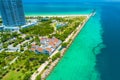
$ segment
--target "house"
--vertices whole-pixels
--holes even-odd
[[[50,56],[52,53],[52,49],[50,48],[46,48],[45,50]]]
[[[53,38],[53,42],[54,42],[56,47],[58,47],[62,42],[62,41],[56,38]]]
[[[47,38],[41,38],[40,41],[40,43],[44,45],[47,41]]]
[[[25,25],[21,26],[21,28],[26,28],[37,25],[38,22],[36,21],[32,21],[34,22],[28,23]]]
[[[44,37],[40,38],[40,40],[41,46],[40,46],[33,44],[32,45],[32,46],[30,50],[37,53],[45,53],[51,55],[62,42],[62,41],[54,37],[52,38],[47,38]]]
[[[49,44],[48,45],[52,48],[56,48],[55,44],[53,42],[49,42]]]
[[[31,51],[35,52],[36,49],[35,48],[31,48]]]
[[[59,28],[67,26],[69,24],[66,22],[67,23],[59,22],[56,24],[56,28],[59,29]]]
[[[32,44],[32,48],[36,48],[36,45],[34,44]]]
[[[15,47],[12,46],[14,45],[9,45],[8,48],[8,52],[15,52],[20,50],[20,46],[18,45]]]
[[[52,20],[52,23],[56,23],[58,21],[56,20]]]
[[[38,53],[44,53],[44,52],[43,48],[39,47],[37,48],[36,48],[35,52]]]

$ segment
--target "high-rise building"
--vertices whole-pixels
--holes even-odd
[[[3,21],[3,25],[9,28],[10,27],[16,27],[20,26],[25,25],[26,21],[25,23],[25,17],[23,9],[22,0],[0,0],[0,8],[2,20]]]

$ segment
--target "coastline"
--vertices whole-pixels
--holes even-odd
[[[88,16],[90,14],[71,14],[73,15],[69,14],[65,15],[55,14],[57,15],[27,15],[24,17],[39,17],[37,16],[44,17],[65,17],[74,16],[72,17],[77,16]]]
[[[41,75],[42,80],[45,80],[50,75],[51,72],[55,67],[64,55],[65,53],[68,49],[76,37],[82,29],[84,26],[88,21],[91,17],[93,14],[92,12],[90,15],[87,15],[87,18],[85,21],[82,25],[79,25],[79,27],[77,27],[77,29],[75,30],[76,32],[75,32],[75,35],[74,32],[69,36],[69,39],[71,39],[70,43],[68,45],[67,47],[62,49],[62,51],[61,51],[61,57],[60,58],[58,58],[54,62],[51,63],[51,65],[49,66],[49,69],[44,70],[44,72]],[[66,40],[65,42],[67,42]],[[76,30],[77,30],[77,31]]]
[[[90,18],[93,14],[92,12],[91,14],[87,15],[78,15],[81,16],[87,16],[86,20],[82,23],[84,24],[78,26],[75,31],[72,32],[64,42],[69,42],[67,41],[71,40],[67,47],[62,49],[60,52],[61,53],[61,57],[56,59],[56,60],[52,62],[51,59],[50,60],[45,62],[45,63],[41,65],[39,69],[36,71],[38,72],[36,72],[31,76],[31,80],[35,80],[35,78],[39,75],[41,75],[41,79],[44,80],[48,77],[51,72],[61,59],[64,55],[67,50],[70,46],[76,37],[79,33]],[[59,15],[56,17],[61,17],[74,16],[78,16],[76,15],[66,15],[68,16],[64,15]],[[57,53],[59,51],[56,51],[53,53],[54,54],[49,57],[50,58]],[[49,15],[48,17],[54,17],[54,14],[53,16]]]

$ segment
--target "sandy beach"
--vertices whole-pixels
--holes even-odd
[[[79,16],[88,16],[90,14],[81,14],[83,15],[79,14],[75,14],[69,15],[71,14],[67,15],[28,15],[25,17],[39,17],[37,16],[44,17],[65,17],[74,16],[72,17]]]

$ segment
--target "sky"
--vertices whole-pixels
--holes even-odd
[[[23,0],[23,2],[87,2],[85,1],[90,2],[100,2],[103,1],[101,2],[105,1],[109,2],[113,1],[111,2],[115,1],[113,2],[118,1],[120,1],[120,0]]]

